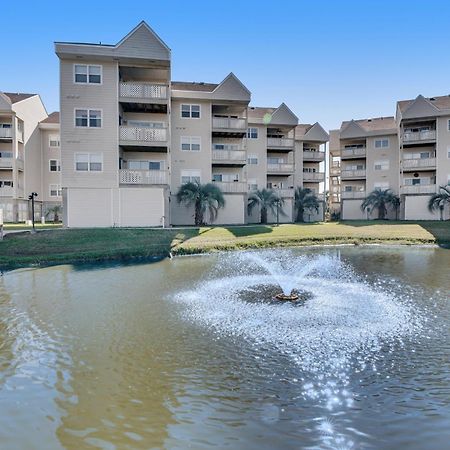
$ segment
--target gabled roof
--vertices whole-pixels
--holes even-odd
[[[37,95],[38,94],[19,93],[12,93],[4,92],[3,94],[7,96],[10,100],[12,104],[17,103],[28,98],[32,97]]]
[[[173,81],[171,83],[171,89],[174,90],[187,91],[191,91],[212,92],[219,85],[214,83],[196,82]]]
[[[248,118],[258,119],[262,119],[267,115],[272,115],[276,108],[270,107],[256,107],[252,106],[248,108]]]
[[[298,123],[298,118],[287,106],[284,102],[273,112],[271,122],[270,120],[270,125],[289,125],[296,126]]]
[[[340,133],[341,138],[345,139],[347,138],[366,137],[364,136],[392,133],[396,133],[396,123],[394,117],[390,116],[391,117],[381,117],[375,118],[354,120],[342,122]]]
[[[47,118],[40,122],[40,123],[49,124],[59,124],[60,122],[60,115],[59,111],[54,111],[56,112],[52,112]]]
[[[296,127],[295,132],[295,138],[304,141],[327,142],[329,139],[329,135],[317,121],[314,125],[306,124],[301,124]]]
[[[1,91],[0,94],[0,111],[11,111],[12,103],[9,97],[3,93]]]
[[[428,99],[421,95],[420,95],[415,98],[417,99],[397,102],[397,108],[403,118],[416,118],[434,116],[438,115],[441,110],[450,109],[450,97],[446,96],[440,97],[432,97]]]
[[[140,23],[115,45],[71,42],[55,42],[55,50],[58,56],[62,57],[66,56],[70,57],[83,55],[104,58],[118,58],[141,59],[170,62],[170,49],[155,32],[145,21],[141,21]]]
[[[213,93],[215,99],[224,99],[228,100],[231,99],[236,100],[245,101],[249,102],[251,97],[251,93],[239,79],[231,72],[214,90]]]

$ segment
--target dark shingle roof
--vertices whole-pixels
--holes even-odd
[[[361,126],[364,130],[369,132],[371,131],[388,130],[397,128],[396,127],[395,117],[389,116],[391,117],[382,117],[366,119],[354,120],[357,124]],[[342,123],[341,129],[342,131],[349,122],[350,121],[346,121]]]
[[[444,95],[446,96],[441,96],[425,98],[426,100],[430,101],[430,103],[436,107],[441,110],[444,109],[450,109],[450,95]],[[406,100],[398,101],[397,103],[401,112],[402,112],[417,99],[412,99],[410,100]]]
[[[312,124],[300,124],[296,126],[295,131],[296,136],[301,136],[306,134],[313,126]]]
[[[21,101],[34,96],[38,94],[17,93],[12,93],[4,92],[5,95],[10,99],[13,104]]]
[[[52,112],[47,118],[42,121],[41,122],[41,123],[58,124],[60,123],[60,116],[59,111],[54,111],[56,112]]]
[[[251,118],[259,118],[263,119],[266,114],[273,114],[273,112],[278,108],[266,107],[249,107],[248,110],[248,117]]]
[[[190,82],[176,81],[172,81],[171,86],[173,90],[192,91],[197,91],[212,92],[219,84],[200,82]]]

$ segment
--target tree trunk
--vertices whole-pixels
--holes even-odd
[[[60,222],[59,221],[59,217],[57,212],[55,212],[54,215],[54,223]]]
[[[267,224],[267,209],[263,207],[261,209],[261,224]]]
[[[385,219],[386,209],[384,203],[381,203],[378,208],[378,218],[379,220],[383,220]]]
[[[444,219],[443,212],[444,214],[444,206],[442,205],[440,205],[440,220],[443,221]]]
[[[199,201],[196,201],[195,206],[195,212],[194,221],[196,226],[200,226],[203,225],[203,215],[201,210],[201,206]]]
[[[304,221],[304,209],[303,207],[299,207],[298,209],[296,221],[297,222],[303,223]]]

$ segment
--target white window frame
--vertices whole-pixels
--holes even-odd
[[[389,160],[380,160],[374,162],[374,170],[377,171],[385,171],[389,170],[390,166],[390,164]],[[380,166],[380,168],[377,168],[377,166]],[[384,166],[386,167],[383,167]]]
[[[99,108],[94,108],[76,107],[78,108],[74,108],[74,126],[75,128],[84,129],[102,129],[103,127],[103,109]],[[99,111],[100,113],[100,127],[94,127],[90,126],[90,112],[93,111]],[[83,111],[83,110],[87,111],[87,126],[83,126],[79,125],[76,124],[77,117],[76,112],[79,111]]]
[[[73,66],[73,84],[98,86],[103,84],[103,66],[99,64],[86,64],[74,63]],[[96,83],[92,82],[89,81],[89,68],[92,67],[100,67],[100,83]],[[82,66],[86,67],[86,78],[87,76],[86,82],[78,81],[76,81],[76,66]]]
[[[180,103],[180,118],[183,119],[194,119],[196,120],[201,119],[201,105],[199,104],[182,103],[181,105]],[[199,113],[199,117],[192,117],[192,107],[194,106],[199,108],[198,115]],[[189,115],[188,117],[184,117],[183,114],[183,106],[188,106],[189,108]]]
[[[60,148],[60,135],[49,135],[49,148]],[[52,142],[57,142],[58,145],[51,145]]]
[[[62,192],[61,185],[59,184],[49,184],[49,197],[60,197],[62,196]],[[52,191],[56,191],[56,195],[54,195],[53,196]],[[56,189],[52,189],[52,187],[56,187]]]
[[[49,172],[54,173],[60,172],[61,170],[60,160],[51,158],[53,159],[49,159]],[[52,166],[51,162],[54,161],[56,162],[56,170],[51,170]]]
[[[259,129],[256,127],[248,127],[247,130],[247,139],[258,139],[259,133]],[[257,136],[252,136],[252,134],[254,134]],[[253,131],[254,129],[255,131],[255,132]]]
[[[374,148],[377,149],[385,149],[390,148],[390,139],[388,138],[379,138],[374,140]],[[377,142],[381,142],[380,146],[377,146]],[[387,145],[383,145],[383,141],[387,143]]]
[[[74,170],[75,172],[88,173],[101,173],[103,172],[104,162],[103,153],[101,152],[78,152],[74,153]],[[87,155],[87,161],[88,167],[87,165],[87,170],[81,170],[77,169],[77,156],[80,155]],[[101,170],[91,170],[91,157],[94,155],[100,155],[101,165]]]
[[[201,184],[201,170],[197,169],[184,169],[186,170],[181,170],[180,175],[180,180],[181,184],[184,184],[188,182],[193,182],[192,179],[193,177],[200,179],[198,180]],[[187,178],[185,177],[189,177],[189,181],[187,181],[183,183],[183,178]]]
[[[180,151],[185,152],[200,152],[202,147],[201,142],[201,136],[180,136]],[[197,145],[199,146],[198,150],[196,149],[192,149],[193,145]],[[190,149],[183,149],[183,145],[188,145]]]

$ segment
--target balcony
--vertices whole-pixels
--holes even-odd
[[[0,187],[0,197],[12,197],[13,195],[14,190],[13,187],[12,187],[6,186],[8,187]]]
[[[295,194],[295,190],[293,189],[276,189],[276,188],[272,190],[280,197],[283,198],[294,198]]]
[[[242,166],[246,164],[246,152],[243,150],[212,150],[212,165],[225,165],[238,166]]]
[[[406,159],[402,161],[402,165],[404,170],[414,170],[422,168],[430,168],[432,169],[436,167],[436,158],[417,158],[415,159]]]
[[[0,160],[0,169],[12,169],[13,167],[14,159],[12,158],[5,158],[1,157]]]
[[[242,138],[246,134],[247,130],[247,122],[245,118],[223,117],[213,117],[212,122],[212,132],[213,136],[222,137],[231,137]]]
[[[331,166],[330,171],[330,175],[333,176],[339,176],[341,171],[339,163],[333,163]]]
[[[303,172],[303,181],[306,182],[322,182],[324,181],[325,173],[323,172]]]
[[[436,184],[430,184],[426,185],[407,185],[401,186],[400,191],[401,194],[431,194],[436,192]]]
[[[12,128],[0,128],[0,139],[12,140]]]
[[[366,197],[366,192],[364,191],[342,191],[341,194],[341,198],[344,199],[362,199]]]
[[[128,126],[119,126],[119,145],[126,147],[132,147],[137,150],[137,147],[157,147],[161,151],[167,151],[167,128],[143,128]]]
[[[291,138],[280,138],[268,137],[267,140],[267,148],[273,150],[287,151],[291,151],[293,150],[295,141]]]
[[[367,148],[364,147],[360,148],[345,148],[341,149],[341,159],[365,158],[366,156],[366,149]]]
[[[168,175],[167,171],[149,170],[143,170],[121,169],[119,172],[119,184],[136,185],[161,185],[168,184]]]
[[[267,173],[270,174],[289,175],[293,173],[294,171],[294,164],[290,163],[268,163],[267,166]]]
[[[404,132],[403,135],[402,139],[404,143],[415,143],[425,141],[432,141],[436,140],[436,130],[427,130],[429,131],[408,132]]]
[[[215,185],[220,188],[222,192],[227,193],[246,193],[247,191],[247,183],[245,182],[232,181],[230,182],[221,182],[213,181],[214,185]]]
[[[325,153],[321,151],[303,151],[303,160],[306,161],[312,161],[319,162],[324,161],[325,157]]]
[[[126,101],[134,100],[139,102],[143,101],[147,101],[159,100],[166,101],[168,97],[168,89],[166,85],[148,83],[132,82],[119,82],[119,97],[128,99]]]
[[[366,170],[364,169],[360,170],[342,170],[341,173],[341,177],[342,179],[349,178],[353,179],[364,178],[366,177]]]

